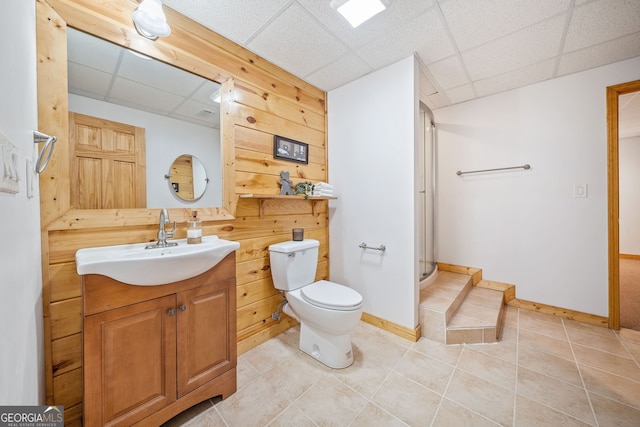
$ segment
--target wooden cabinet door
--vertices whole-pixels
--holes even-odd
[[[146,207],[146,164],[145,129],[134,126],[76,113],[69,113],[70,146],[70,168],[71,204],[77,209],[101,209],[142,208]]]
[[[178,358],[178,397],[181,397],[220,375],[235,366],[236,362],[235,281],[235,279],[218,282],[213,286],[207,286],[183,292],[177,294],[178,314],[177,350]]]
[[[174,294],[86,317],[84,335],[84,394],[85,426],[129,426],[166,406],[176,400],[176,299]]]

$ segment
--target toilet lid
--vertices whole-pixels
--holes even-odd
[[[325,308],[337,310],[355,310],[362,304],[362,296],[356,291],[346,286],[323,280],[322,280],[301,288],[301,294],[304,300],[314,305]]]

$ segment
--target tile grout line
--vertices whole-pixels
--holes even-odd
[[[590,395],[585,383],[581,367],[579,363],[575,354],[572,341],[569,336],[566,323],[564,319],[561,319],[562,323],[572,355],[574,359],[574,363],[576,364],[582,385],[588,401],[595,424],[595,427],[599,427],[599,423],[591,399]]]
[[[443,401],[455,374],[458,368],[461,359],[466,347],[462,343],[462,350],[458,356],[456,363],[448,380],[447,384],[442,393],[435,412],[430,424],[430,427],[433,427],[435,421],[437,416],[441,409]]]
[[[366,397],[366,402],[362,409],[358,412],[354,418],[348,425],[352,425],[358,418],[362,413],[369,403],[370,403],[401,422],[406,425],[406,423],[394,415],[383,408],[376,404],[371,400],[373,396],[375,396],[382,387],[382,386],[387,380],[391,374],[395,372],[395,369],[399,364],[407,353],[411,350],[415,343],[412,343],[410,346],[406,347],[404,352],[398,360],[393,367],[390,368],[388,373],[371,395],[371,397]],[[349,385],[345,383],[344,384],[358,394],[364,397],[360,392],[354,389]]]
[[[620,333],[619,331],[615,334],[616,336],[631,358],[635,361],[636,365],[640,368],[640,358],[636,358],[632,351],[631,352],[626,344],[626,341],[621,338]]]

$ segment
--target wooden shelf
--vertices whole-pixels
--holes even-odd
[[[316,215],[316,203],[320,201],[331,200],[337,199],[337,197],[329,196],[307,196],[306,199],[304,195],[285,195],[261,194],[248,193],[244,194],[240,194],[239,197],[242,198],[259,199],[260,219],[263,219],[264,215],[264,203],[268,200],[280,199],[280,200],[284,199],[307,200],[312,202],[313,210],[313,214]]]

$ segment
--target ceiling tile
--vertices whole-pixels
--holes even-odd
[[[170,93],[163,93],[153,88],[122,78],[117,78],[114,83],[110,95],[109,103],[110,102],[129,106],[133,108],[140,107],[144,110],[158,113],[158,114],[172,111],[176,108],[183,102],[184,98]]]
[[[180,69],[155,60],[142,58],[126,50],[123,56],[118,72],[119,76],[146,86],[157,88],[163,91],[182,96],[188,96],[198,88],[202,82],[203,78]]]
[[[472,99],[476,97],[474,89],[472,85],[468,84],[469,85],[465,85],[447,90],[445,91],[448,97],[453,104],[458,103],[466,101]]]
[[[466,52],[462,53],[463,60],[473,81],[483,79],[517,69],[548,59],[557,55],[562,37],[566,17],[562,15],[557,17],[526,28],[522,30],[478,47]]]
[[[334,61],[345,53],[348,49],[340,40],[332,35],[301,7],[296,3],[294,3],[266,27],[247,46],[252,50],[268,60],[296,75],[302,77]]]
[[[640,55],[640,32],[628,36],[590,47],[562,55],[560,59],[557,74],[559,76],[569,74],[604,65],[632,58]]]
[[[451,32],[457,43],[457,47],[462,51],[478,46],[554,16],[566,11],[570,4],[570,0],[468,0],[450,0],[445,2],[440,1],[440,7]]]
[[[469,83],[469,81],[465,71],[457,55],[455,55],[441,61],[426,66],[435,80],[439,83],[440,87],[446,90],[453,87],[457,87]]]
[[[354,53],[350,53],[337,60],[306,76],[305,80],[319,88],[327,91],[336,88],[367,74],[373,70],[373,69]]]
[[[428,105],[433,109],[441,108],[446,106],[451,105],[451,103],[447,96],[441,92],[434,94],[427,97],[428,99]]]
[[[378,69],[391,64],[418,52],[422,62],[427,63],[443,58],[454,53],[454,50],[435,10],[433,10],[419,16],[411,21],[380,38],[358,49],[357,53],[371,66]]]
[[[219,128],[220,124],[220,113],[219,104],[214,105],[201,103],[190,100],[187,100],[174,110],[170,115],[172,117],[183,120],[189,121],[193,123],[199,123],[205,126]]]
[[[552,78],[556,62],[555,58],[540,62],[523,68],[506,73],[473,82],[476,92],[479,97],[493,94],[532,84]]]
[[[70,28],[68,30],[68,39],[67,55],[68,61],[84,65],[91,68],[111,73],[114,70],[118,63],[121,48],[115,45],[98,38]]]
[[[246,43],[258,30],[276,16],[280,10],[290,3],[290,0],[228,0],[204,1],[182,0],[164,0],[164,4],[176,10],[195,21],[236,42],[242,44]]]
[[[436,9],[432,9],[413,22],[416,27],[414,30],[419,39],[415,51],[424,63],[427,64],[437,61],[453,54],[456,52],[455,47],[443,23],[440,13]]]
[[[592,45],[640,31],[640,0],[599,0],[575,8],[571,20],[564,45],[563,52],[569,52]]]
[[[220,89],[220,84],[208,80],[204,80],[202,84],[191,97],[191,99],[204,104],[213,105],[220,105],[213,102],[211,98],[213,95],[218,93]]]
[[[412,0],[392,1],[385,10],[359,26],[354,28],[330,6],[330,0],[296,0],[330,31],[343,41],[346,45],[353,49],[360,47],[396,30],[434,6],[435,0]]]
[[[97,99],[104,100],[110,86],[112,78],[111,74],[82,65],[75,63],[68,63],[68,88],[69,92]]]

